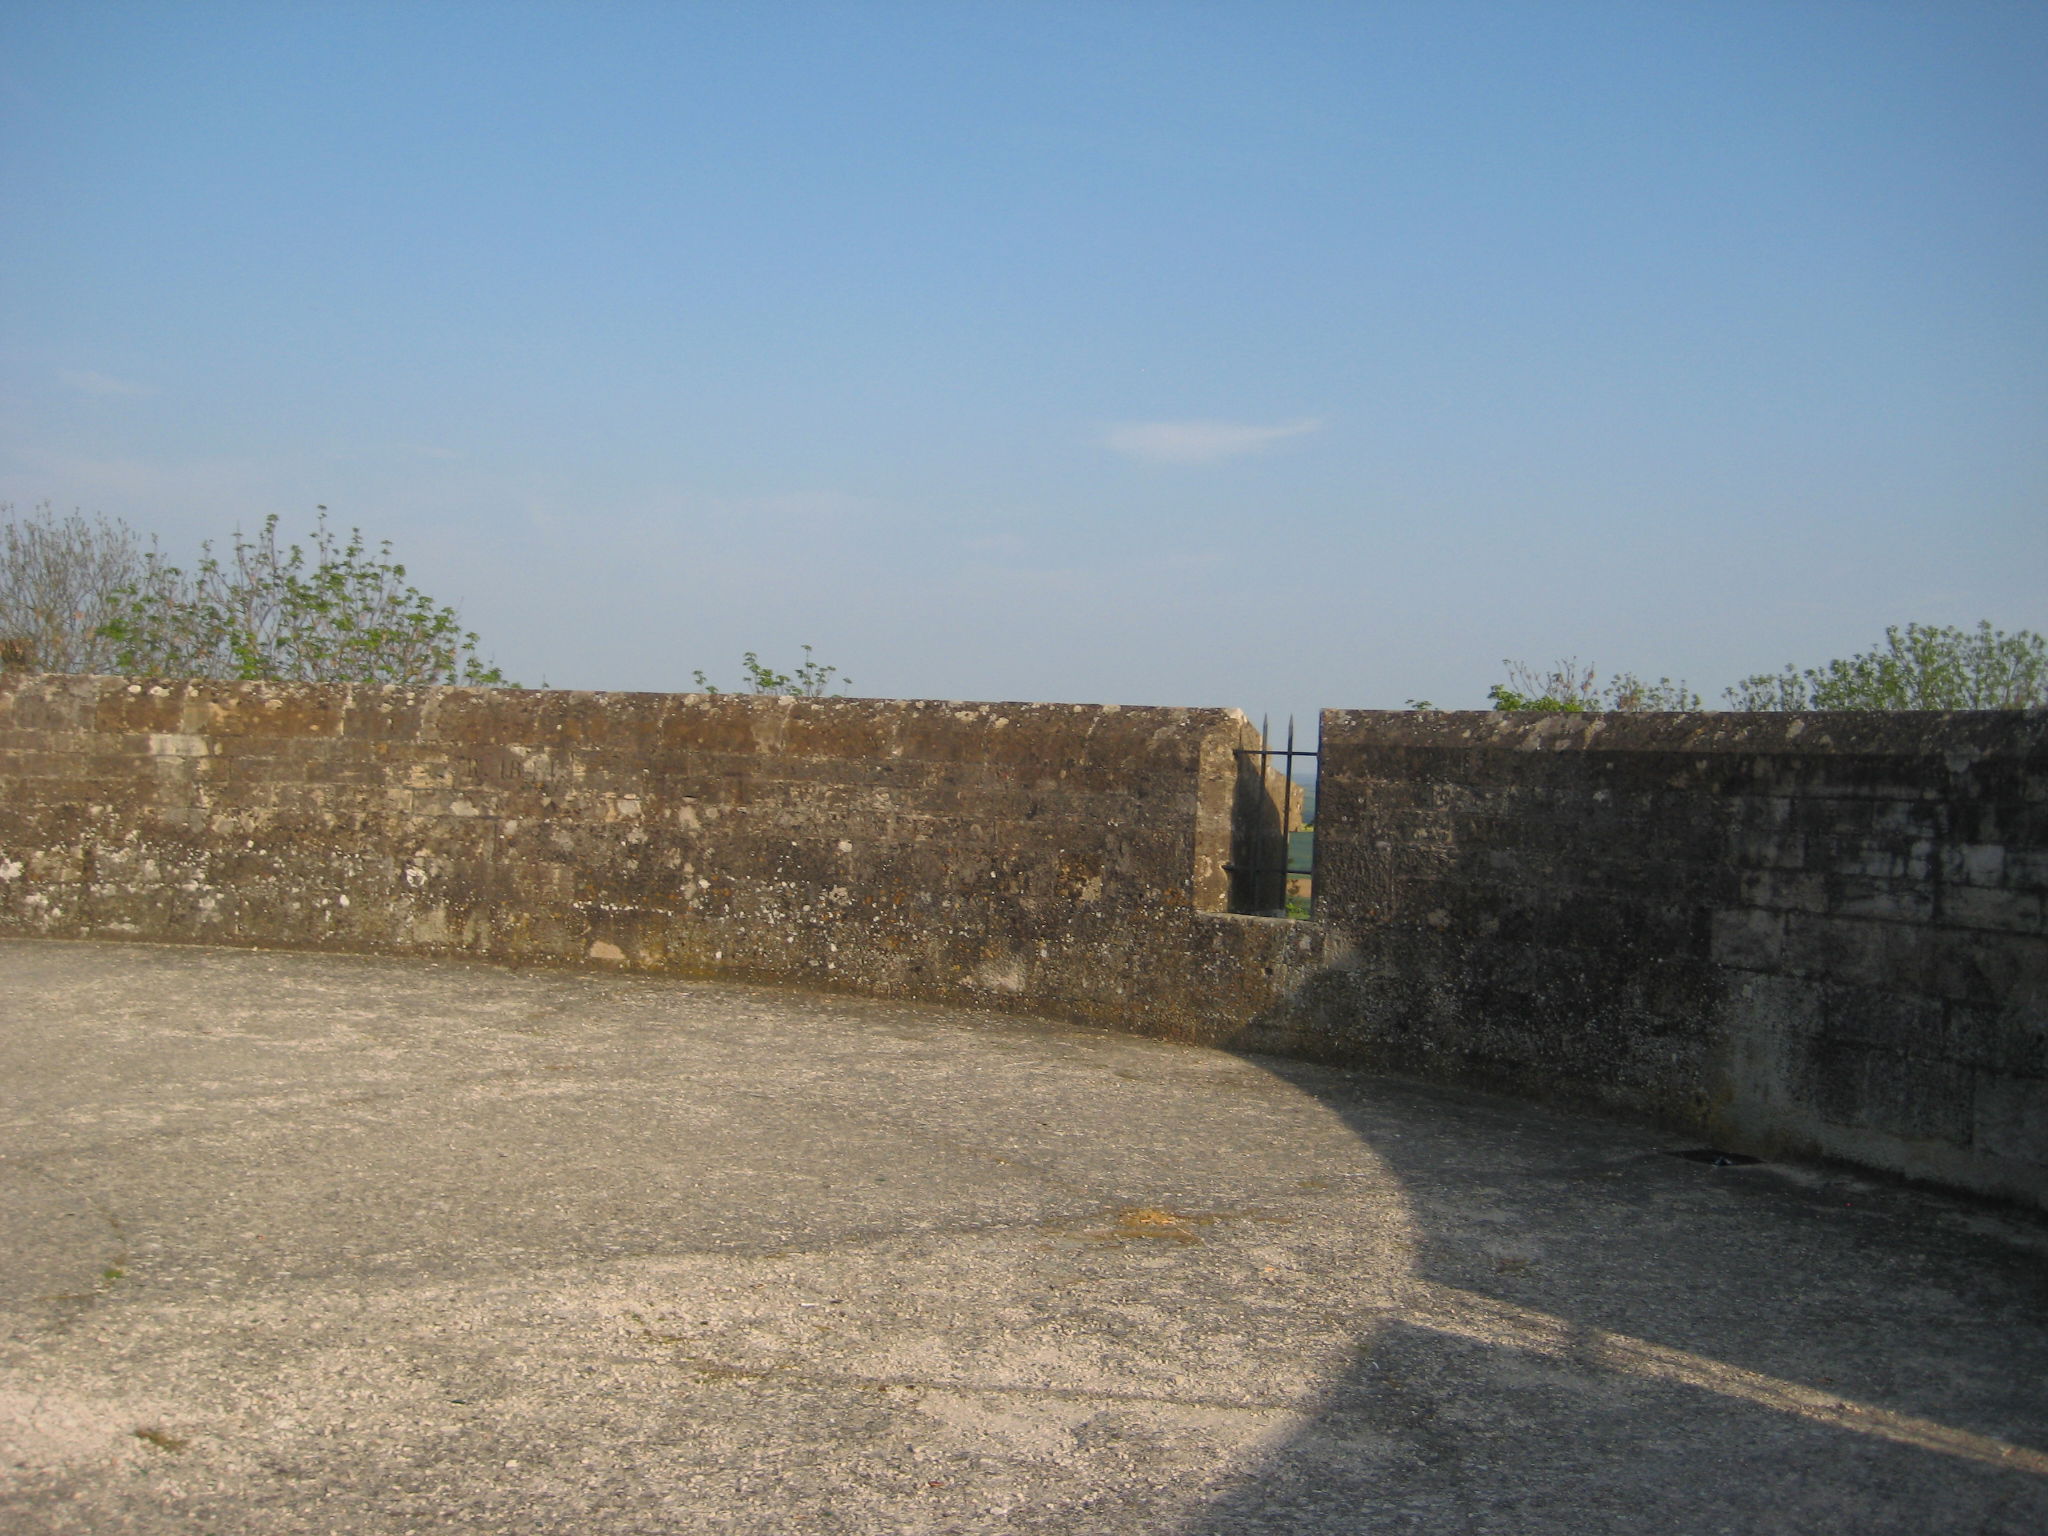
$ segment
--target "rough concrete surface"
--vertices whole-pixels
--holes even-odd
[[[1002,1016],[608,973],[507,971],[469,963],[11,940],[0,959],[0,1530],[26,1532],[1373,1532],[2030,1532],[2048,1528],[2048,1232],[2037,1217],[1798,1166],[1717,1167],[1668,1156],[1668,1137],[1459,1093]]]

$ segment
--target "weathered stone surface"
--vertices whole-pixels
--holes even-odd
[[[2048,714],[1596,716],[1331,711],[1323,720],[1314,923],[1256,917],[1281,905],[1279,877],[1255,873],[1285,841],[1280,814],[1235,710],[296,686],[7,675],[0,683],[0,932],[439,954],[757,980],[1029,1012],[1192,1041],[1239,1044],[1651,1116],[1758,1152],[1825,1154],[2048,1205],[2048,1113],[2048,1002]]]
[[[512,962],[600,963],[1016,1008],[1192,1039],[1217,1039],[1265,1001],[1274,978],[1311,961],[1313,932],[1227,913],[1242,716],[1221,710],[348,687],[10,676],[0,686],[0,854],[23,872],[0,883],[0,932],[477,955]]]
[[[2048,785],[2048,711],[1947,715],[1530,715],[1330,712],[1323,717],[1316,893],[1331,955],[1349,957],[1268,1012],[1255,1034],[1271,1043],[1402,1071],[1646,1113],[1756,1152],[1830,1154],[2048,1204],[2048,1025],[2042,797]]]

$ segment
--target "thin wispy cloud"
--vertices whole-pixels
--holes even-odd
[[[1103,442],[1114,451],[1141,461],[1176,464],[1203,464],[1264,451],[1281,442],[1316,432],[1325,424],[1321,418],[1308,418],[1275,425],[1208,420],[1133,422],[1113,425],[1104,433]]]
[[[69,387],[84,393],[100,397],[142,397],[156,394],[156,387],[88,370],[62,370],[59,375],[60,381]]]

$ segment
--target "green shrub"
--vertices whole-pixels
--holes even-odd
[[[143,556],[141,574],[117,593],[115,616],[98,631],[113,647],[116,669],[126,674],[303,681],[512,686],[499,670],[479,659],[477,634],[462,628],[455,609],[435,602],[406,583],[406,568],[392,560],[388,541],[372,552],[357,528],[344,541],[327,527],[324,506],[313,533],[311,557],[297,543],[279,548],[277,516],[268,517],[256,538],[235,534],[231,554],[223,561],[207,542],[192,573],[170,565],[154,547]]]
[[[1725,691],[1730,707],[1739,710],[1969,710],[2029,708],[2048,704],[2048,639],[2025,629],[2010,636],[1981,620],[1974,630],[1913,624],[1887,628],[1884,646],[1801,671],[1788,664],[1781,673],[1752,675]]]

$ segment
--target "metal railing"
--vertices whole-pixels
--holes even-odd
[[[1318,750],[1296,747],[1295,720],[1288,719],[1285,747],[1273,747],[1267,719],[1262,717],[1258,747],[1238,747],[1239,789],[1231,860],[1224,866],[1232,878],[1232,911],[1280,916],[1308,916],[1313,897],[1314,858],[1312,833],[1306,840],[1309,855],[1301,868],[1294,858],[1294,822],[1305,791],[1294,779],[1296,761],[1318,762]],[[1307,882],[1306,898],[1294,898],[1291,887],[1296,880]],[[1276,798],[1273,783],[1275,761],[1280,765]],[[1278,808],[1278,827],[1270,824],[1271,810]]]

